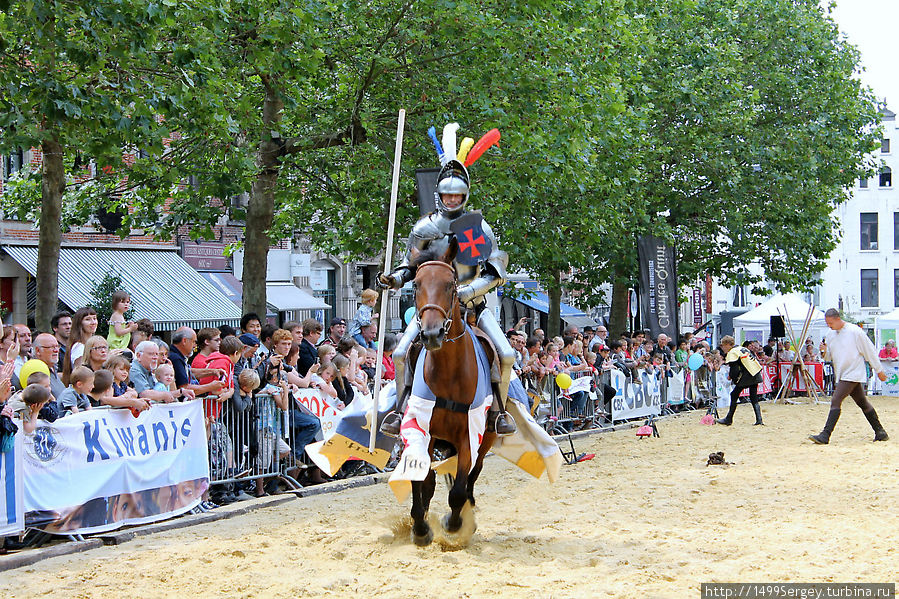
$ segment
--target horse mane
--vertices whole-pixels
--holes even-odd
[[[455,237],[450,238],[450,245],[447,251],[442,251],[429,247],[421,251],[412,259],[411,266],[416,269],[420,265],[430,261],[435,261],[446,262],[448,256],[450,265],[458,253],[458,243]]]
[[[411,266],[417,269],[420,265],[430,261],[443,261],[444,252],[429,248],[420,252],[412,261]]]

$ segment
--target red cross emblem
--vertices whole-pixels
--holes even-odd
[[[467,229],[462,234],[468,239],[459,244],[460,250],[464,252],[470,249],[472,257],[477,257],[481,255],[476,246],[485,244],[485,239],[483,235],[480,235],[477,239],[473,238],[473,229]]]

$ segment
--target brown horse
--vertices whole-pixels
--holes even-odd
[[[425,350],[423,378],[438,399],[430,421],[431,440],[428,452],[433,459],[435,440],[445,441],[454,448],[458,461],[455,477],[449,492],[448,502],[451,510],[441,521],[444,529],[451,536],[460,532],[463,522],[462,512],[467,501],[474,505],[473,487],[482,467],[484,458],[495,440],[495,433],[485,431],[473,470],[469,434],[468,407],[474,402],[477,383],[477,360],[472,336],[467,333],[457,294],[457,279],[452,263],[458,250],[458,245],[453,239],[447,252],[440,256],[424,253],[413,258],[417,268],[414,282],[417,317],[421,326],[421,339]],[[425,480],[412,482],[412,495],[413,541],[419,545],[428,545],[433,539],[433,533],[427,521],[427,514],[435,489],[435,473],[432,469]]]

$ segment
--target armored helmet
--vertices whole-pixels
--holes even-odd
[[[469,197],[470,185],[470,180],[468,172],[464,165],[457,160],[449,160],[441,169],[438,174],[435,192],[435,202],[439,213],[454,219],[463,213]],[[442,202],[442,194],[461,194],[464,198],[459,206],[451,209]]]

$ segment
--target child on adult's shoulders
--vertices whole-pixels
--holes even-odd
[[[373,317],[373,310],[378,298],[378,292],[372,289],[365,289],[362,293],[362,301],[360,306],[351,320],[347,334],[350,337],[354,337],[360,333],[362,328],[371,324]]]

